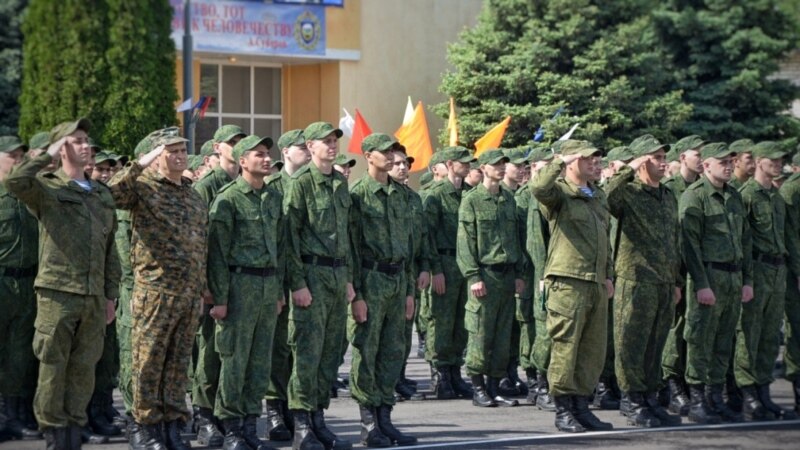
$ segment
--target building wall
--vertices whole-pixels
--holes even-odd
[[[782,62],[780,66],[780,70],[776,77],[790,80],[795,86],[800,86],[800,49],[797,49],[790,53],[787,59]],[[800,118],[800,99],[795,99],[792,105],[791,112],[794,117]]]

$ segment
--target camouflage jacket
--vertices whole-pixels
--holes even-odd
[[[785,242],[789,255],[800,253],[800,173],[795,173],[786,180],[779,191],[786,204],[786,238]],[[795,263],[790,258],[789,263],[789,269],[795,277],[800,276],[800,268],[796,267]]]
[[[430,272],[430,238],[425,217],[421,196],[408,187],[404,186],[408,196],[409,205],[412,215],[413,258],[412,274],[415,274],[415,278],[422,272]]]
[[[752,247],[755,258],[761,255],[778,256],[786,256],[788,264],[794,273],[800,273],[800,261],[798,261],[798,242],[797,229],[791,230],[786,229],[787,221],[786,202],[778,190],[772,186],[768,189],[764,189],[756,180],[752,178],[742,185],[740,191],[749,223],[752,236]],[[788,240],[794,240],[791,244]]]
[[[25,204],[20,201],[0,183],[0,268],[32,268],[37,264],[38,254],[38,225],[36,219],[25,206]]]
[[[208,172],[199,180],[194,185],[194,189],[198,192],[209,209],[215,197],[220,189],[227,184],[234,181],[220,165],[214,169]]]
[[[423,203],[427,224],[431,239],[431,250],[430,254],[432,275],[443,273],[440,251],[447,250],[455,252],[457,245],[457,237],[459,208],[462,198],[462,190],[456,188],[449,180],[446,179],[432,185],[428,190]]]

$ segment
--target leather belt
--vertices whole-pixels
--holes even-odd
[[[765,254],[754,254],[754,260],[775,266],[782,266],[785,264],[785,260],[783,256],[776,256]]]
[[[233,266],[229,266],[229,271],[232,273],[239,273],[249,275],[264,277],[269,277],[274,276],[276,272],[276,268],[259,268],[251,267]]]
[[[397,263],[383,262],[376,261],[368,259],[362,259],[362,266],[364,269],[376,271],[383,273],[387,275],[394,276],[402,272],[404,268],[404,266],[402,262]]]
[[[514,265],[510,264],[503,263],[501,264],[481,265],[482,268],[495,272],[501,273],[505,273],[513,269]]]
[[[343,258],[335,258],[323,256],[302,255],[301,259],[303,263],[321,266],[337,268],[338,267],[342,267],[346,265],[346,260]]]
[[[717,270],[729,272],[739,272],[742,270],[742,266],[740,264],[736,264],[716,262],[708,262],[707,265],[711,268]]]
[[[20,268],[0,267],[0,276],[4,276],[12,278],[19,279],[34,276],[37,274],[37,266],[34,266],[26,268]]]

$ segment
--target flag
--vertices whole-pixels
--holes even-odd
[[[403,125],[406,125],[410,123],[413,118],[414,114],[414,108],[412,104],[411,98],[409,95],[404,115],[403,121]]]
[[[570,130],[565,134],[559,138],[559,141],[564,141],[569,139],[580,124],[581,123],[576,123],[576,124],[572,126]]]
[[[189,98],[183,102],[176,108],[176,112],[180,113],[191,109],[192,107],[192,98]]]
[[[475,142],[476,151],[474,156],[477,157],[485,150],[495,148],[499,148],[511,118],[509,115],[504,120],[490,130],[482,137]]]
[[[349,143],[348,150],[351,153],[362,154],[361,146],[362,140],[372,132],[368,124],[360,113],[358,109],[354,110],[356,115],[354,120],[355,124],[352,131],[352,136]]]
[[[425,116],[422,102],[419,101],[408,123],[404,123],[395,133],[395,136],[401,144],[406,147],[407,155],[413,157],[414,161],[410,171],[426,170],[433,152],[428,127]]]
[[[447,128],[449,133],[449,146],[458,146],[458,137],[457,122],[454,101],[453,97],[450,97],[450,110]]]
[[[346,109],[343,109],[345,116],[340,119],[339,123],[339,127],[343,132],[344,136],[351,138],[353,133],[353,128],[355,123],[353,118]]]
[[[202,119],[205,115],[207,109],[211,103],[214,97],[206,96],[201,96],[199,100],[192,108],[192,123],[196,123],[198,119]]]

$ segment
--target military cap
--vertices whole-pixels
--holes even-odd
[[[30,138],[29,145],[30,149],[46,149],[49,145],[49,132],[43,131],[44,132],[39,132],[35,134]]]
[[[80,129],[88,133],[91,127],[91,122],[85,118],[81,118],[72,122],[62,122],[50,130],[50,138],[49,143],[54,143]]]
[[[136,146],[134,150],[134,155],[139,156],[147,153],[152,150],[153,146],[153,139],[150,134],[139,141]]]
[[[109,152],[118,164],[123,165],[124,165],[129,161],[129,157],[127,155],[123,155],[117,154],[113,152]]]
[[[634,139],[629,146],[632,154],[637,157],[651,154],[659,150],[669,150],[670,146],[666,144],[661,144],[655,137],[650,134],[645,134]]]
[[[433,181],[433,174],[430,172],[426,172],[420,176],[420,186],[423,187],[429,184]]]
[[[705,144],[700,152],[702,159],[713,158],[720,159],[730,155],[734,155],[735,157],[735,152],[732,151],[726,143],[722,142],[713,143]]]
[[[447,147],[441,150],[437,153],[440,153],[441,162],[452,161],[458,161],[464,163],[472,163],[475,159],[471,152],[467,148],[458,146],[452,147]]]
[[[200,154],[202,157],[210,156],[215,152],[214,147],[214,141],[213,139],[205,141],[201,147]]]
[[[0,139],[0,152],[9,153],[21,148],[23,151],[27,151],[28,147],[16,136],[2,136]]]
[[[539,147],[532,150],[530,157],[532,162],[549,161],[554,158],[554,153],[549,149],[543,147]]]
[[[330,123],[324,122],[314,122],[307,126],[303,132],[304,137],[307,141],[312,140],[320,140],[333,133],[335,134],[337,138],[341,138],[343,134],[342,130],[333,127]]]
[[[188,140],[180,136],[180,129],[177,127],[170,127],[161,129],[151,133],[152,137],[152,147],[154,148],[163,145],[165,146],[184,142],[188,142]]]
[[[470,170],[479,170],[480,168],[480,163],[478,163],[477,159],[470,163]]]
[[[245,153],[254,149],[259,145],[264,145],[268,149],[272,148],[273,142],[270,137],[260,137],[256,135],[250,135],[240,140],[233,148],[232,156],[237,159],[241,157]]]
[[[752,140],[748,139],[739,139],[739,140],[732,142],[729,146],[732,150],[738,154],[748,153],[752,153],[752,149],[755,144]]]
[[[246,136],[246,133],[237,125],[228,124],[222,126],[215,131],[213,139],[215,143],[220,143],[227,142],[237,136]]]
[[[506,149],[502,150],[504,155],[508,157],[510,162],[515,165],[524,164],[528,162],[527,155],[527,147],[522,148]]]
[[[95,156],[95,164],[99,164],[105,162],[110,162],[111,167],[116,165],[116,161],[110,153],[105,151],[99,151]]]
[[[604,161],[609,162],[620,161],[627,162],[634,159],[634,154],[631,148],[627,146],[618,146],[620,147],[615,147],[610,150],[604,159]]]
[[[445,162],[443,158],[444,154],[443,150],[441,150],[433,153],[429,162],[429,167],[432,167],[437,164]]]
[[[800,152],[798,152],[794,154],[791,161],[791,164],[795,166],[800,166]]]
[[[572,155],[577,154],[584,157],[596,156],[602,152],[590,142],[581,140],[574,140],[570,139],[562,142],[560,149],[562,155]]]
[[[344,167],[345,166],[354,167],[356,164],[356,160],[344,153],[338,153],[334,161],[334,164]]]
[[[194,171],[198,169],[203,163],[203,156],[201,155],[189,155],[188,160],[188,169]]]
[[[306,140],[303,134],[303,129],[296,129],[285,132],[281,135],[278,140],[278,149],[289,148],[287,147],[305,145]]]
[[[673,147],[680,155],[686,151],[691,150],[697,150],[704,145],[708,143],[697,135],[690,135],[678,140],[674,145],[673,143]]]
[[[559,141],[554,142],[551,147],[551,151],[552,150],[554,154],[561,154],[562,150],[562,146],[566,141],[559,140]]]
[[[279,160],[272,163],[271,168],[273,168],[277,170],[277,171],[281,171],[284,166],[284,162]]]
[[[673,147],[666,154],[666,162],[670,163],[679,161],[680,157],[680,153]]]
[[[409,166],[413,165],[414,161],[415,163],[415,158],[412,156],[408,156],[407,154],[406,158],[405,158]]]
[[[88,141],[89,147],[93,150],[97,152],[98,152],[103,149],[102,148],[99,144],[90,137],[89,136]]]
[[[361,145],[362,152],[368,152],[377,151],[382,152],[398,148],[400,145],[396,139],[384,133],[373,133],[363,138]]]
[[[478,158],[478,162],[482,165],[487,164],[492,165],[497,164],[501,162],[509,162],[510,158],[504,154],[503,150],[497,149],[489,149],[482,152]]]
[[[777,159],[781,158],[787,155],[789,152],[781,148],[781,147],[777,142],[771,141],[762,141],[752,147],[752,152],[753,156],[758,158]]]

